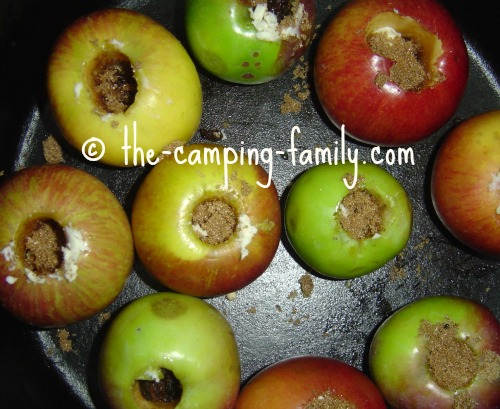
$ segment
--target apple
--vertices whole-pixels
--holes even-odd
[[[316,5],[314,0],[276,0],[260,1],[238,0],[187,0],[185,22],[188,42],[195,59],[210,73],[219,78],[229,82],[241,84],[260,84],[273,80],[289,69],[305,52],[310,44],[315,27]]]
[[[198,298],[180,294],[164,292],[146,295],[136,299],[129,304],[114,317],[104,336],[99,355],[99,384],[111,408],[122,409],[150,408],[177,409],[233,409],[240,388],[240,366],[239,353],[232,328],[220,312],[204,301]]]
[[[323,408],[334,409],[386,409],[384,399],[373,382],[363,372],[348,364],[333,358],[318,356],[300,356],[282,360],[265,368],[252,377],[248,383],[243,387],[237,400],[236,409],[253,409],[257,408],[276,409],[319,409]]]
[[[201,118],[202,106],[202,96],[200,80],[194,63],[181,43],[164,27],[154,20],[135,11],[114,8],[96,11],[79,19],[65,29],[56,42],[49,58],[47,79],[48,95],[53,114],[62,134],[71,145],[85,153],[85,158],[114,166],[133,166],[146,164],[146,160],[153,161],[167,145],[188,142],[196,131]]]
[[[98,313],[110,304],[121,291],[131,271],[134,253],[130,224],[122,206],[112,192],[99,179],[84,171],[64,164],[44,164],[25,168],[9,176],[0,187],[0,299],[3,306],[21,321],[39,327],[51,327],[62,326],[80,321]]]
[[[426,138],[445,124],[455,112],[464,93],[468,77],[469,61],[463,37],[452,16],[437,0],[400,0],[396,2],[385,0],[354,0],[347,3],[331,20],[320,38],[314,62],[314,77],[318,98],[328,117],[338,127],[345,125],[346,131],[352,138],[372,145],[389,146],[407,145]]]
[[[472,116],[451,130],[440,147],[434,162],[431,180],[431,190],[433,204],[439,218],[447,229],[462,243],[484,255],[500,257],[500,109]]]
[[[274,184],[265,170],[245,155],[239,154],[233,149],[216,145],[200,143],[177,148],[173,154],[167,156],[149,172],[138,188],[133,204],[131,222],[135,246],[138,256],[146,268],[159,282],[172,290],[194,296],[207,297],[225,294],[239,290],[261,275],[271,263],[280,242],[281,226],[281,212],[279,198]]]
[[[406,191],[390,173],[375,164],[360,162],[358,171],[353,163],[333,165],[326,163],[311,167],[301,174],[293,184],[286,199],[284,213],[285,227],[287,236],[293,249],[307,265],[322,275],[338,279],[344,279],[356,277],[369,273],[380,267],[396,256],[406,246],[412,227],[412,207]],[[357,181],[353,178],[357,171]]]
[[[369,367],[374,380],[391,407],[398,409],[469,409],[492,409],[500,407],[500,323],[488,308],[476,301],[456,296],[429,296],[412,302],[393,313],[376,331],[369,350]]]

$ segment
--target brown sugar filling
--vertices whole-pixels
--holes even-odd
[[[382,88],[390,81],[404,91],[417,91],[434,85],[445,80],[444,74],[437,69],[437,61],[443,53],[442,44],[438,37],[425,29],[416,21],[409,17],[401,16],[394,12],[384,12],[375,16],[368,26],[366,37],[366,41],[371,50],[376,54],[392,62],[388,71],[383,70],[377,72],[374,81],[378,87]]]
[[[61,226],[53,220],[48,218],[30,220],[23,228],[22,234],[20,235],[22,256],[25,268],[40,276],[43,276],[55,273],[61,266],[63,262],[62,248],[66,243],[64,232]]]
[[[137,380],[134,384],[133,391],[135,400],[140,408],[163,409],[174,409],[181,400],[183,391],[182,385],[173,372],[165,368],[161,368],[162,378],[157,380]]]
[[[90,83],[94,98],[96,104],[100,113],[111,114],[123,113],[134,103],[137,90],[137,82],[134,76],[134,70],[128,57],[123,53],[116,51],[105,51],[97,56],[93,62],[90,74]]]
[[[383,218],[384,206],[380,199],[366,189],[358,186],[357,186],[347,194],[342,200],[340,204],[340,210],[338,213],[338,219],[341,226],[352,238],[360,240],[370,238],[381,232],[383,225]],[[346,175],[347,178],[353,177],[349,175]]]
[[[206,243],[213,245],[218,245],[230,239],[236,230],[237,224],[237,215],[233,207],[225,201],[221,199],[209,199],[198,204],[195,208],[192,215],[192,225],[199,239]]]
[[[357,406],[337,396],[331,392],[329,391],[315,397],[304,406],[304,409],[357,409]]]

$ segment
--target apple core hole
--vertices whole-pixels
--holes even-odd
[[[419,333],[424,336],[427,355],[427,364],[430,375],[437,385],[447,390],[454,391],[468,387],[475,379],[479,371],[479,358],[468,344],[466,340],[458,338],[458,325],[449,320],[443,322],[433,323],[423,320],[419,329]]]
[[[366,189],[355,187],[342,200],[339,206],[339,211],[338,216],[341,227],[354,239],[361,240],[371,238],[381,232],[383,224],[384,206],[377,196],[376,196]]]
[[[278,23],[282,21],[288,15],[292,14],[292,1],[288,0],[267,0],[267,6],[268,10],[276,16]]]
[[[235,209],[223,199],[214,198],[206,200],[200,203],[194,208],[192,216],[192,226],[198,238],[205,243],[213,245],[223,244],[232,237],[236,230],[238,219]]]
[[[336,395],[332,391],[327,391],[316,396],[305,404],[304,409],[357,409],[357,406]]]
[[[162,378],[157,380],[136,380],[134,384],[135,399],[139,404],[141,408],[174,409],[181,400],[183,391],[182,384],[172,371],[165,368],[161,368]]]
[[[130,59],[124,54],[120,52],[107,50],[101,53],[94,59],[90,72],[90,82],[95,101],[99,112],[106,114],[110,114],[124,113],[134,103],[137,90],[137,82],[134,76],[134,71]]]
[[[444,75],[438,68],[437,61],[443,53],[442,44],[438,37],[424,28],[413,18],[399,15],[394,12],[384,12],[375,16],[368,25],[365,38],[368,45],[373,52],[381,57],[390,61],[389,69],[374,68],[377,72],[374,81],[381,89],[389,82],[397,85],[402,91],[418,91],[424,88],[430,87],[445,80]]]
[[[63,263],[63,256],[62,249],[66,244],[66,238],[62,227],[54,220],[50,218],[38,218],[29,221],[24,224],[18,238],[18,247],[21,251],[20,258],[24,263],[24,267],[39,276],[44,276],[56,273]]]

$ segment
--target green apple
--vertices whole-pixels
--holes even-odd
[[[173,293],[154,293],[134,300],[114,317],[101,345],[99,363],[99,377],[102,390],[110,406],[117,409],[153,408],[200,409],[233,409],[238,394],[240,382],[240,364],[239,355],[233,332],[229,324],[219,311],[204,301],[194,297]]]
[[[217,77],[230,82],[241,84],[258,84],[270,81],[283,73],[304,54],[312,39],[315,27],[316,6],[314,0],[255,1],[241,0],[187,0],[186,5],[186,29],[189,45],[195,57],[206,70]]]
[[[85,171],[66,165],[47,165],[25,168],[11,175],[0,187],[0,298],[3,306],[19,319],[34,326],[45,327],[62,326],[82,320],[96,314],[110,304],[121,291],[131,270],[134,255],[132,236],[129,221],[120,203],[111,191],[99,180]]]
[[[207,297],[229,293],[239,290],[261,275],[270,264],[278,248],[281,232],[281,211],[279,199],[275,186],[267,172],[258,164],[221,146],[208,144],[190,144],[168,156],[153,168],[141,183],[134,199],[131,221],[135,246],[138,256],[148,271],[162,284],[175,291],[196,296]]]
[[[186,143],[196,131],[201,118],[202,104],[201,84],[195,67],[189,55],[179,41],[167,29],[151,18],[134,11],[122,9],[104,9],[80,18],[64,30],[55,44],[49,60],[47,81],[48,95],[54,116],[64,137],[77,149],[85,150],[86,158],[117,166],[133,166],[152,161],[160,154],[165,146],[174,143]]]
[[[491,409],[500,407],[500,323],[491,311],[477,301],[455,296],[429,296],[415,301],[399,309],[378,328],[373,338],[369,352],[369,365],[372,376],[389,404],[396,409],[449,409],[453,408],[462,409],[472,408],[481,409]]]
[[[391,174],[377,165],[362,163],[358,165],[357,177],[355,165],[351,163],[332,165],[325,163],[307,169],[292,185],[285,204],[285,225],[287,236],[293,248],[306,264],[322,275],[339,279],[352,278],[366,274],[380,267],[398,254],[406,245],[412,228],[412,208],[406,191]],[[347,188],[357,181],[353,189]]]

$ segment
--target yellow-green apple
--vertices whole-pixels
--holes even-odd
[[[19,319],[34,326],[45,327],[62,326],[85,319],[97,313],[110,304],[121,291],[131,270],[133,259],[133,243],[129,220],[117,198],[100,180],[84,171],[67,165],[47,165],[30,166],[11,175],[0,187],[0,298],[3,306]]]
[[[76,148],[85,152],[85,157],[93,161],[100,159],[103,163],[116,166],[134,166],[154,162],[164,147],[173,143],[184,143],[192,138],[200,122],[202,107],[201,85],[197,71],[189,55],[177,38],[162,25],[145,15],[129,10],[113,8],[100,10],[80,18],[64,30],[55,44],[48,63],[48,94],[53,113],[63,136]]]
[[[191,144],[177,149],[155,166],[142,182],[135,197],[132,210],[131,221],[134,241],[138,256],[148,271],[161,283],[173,290],[190,295],[208,297],[237,291],[261,275],[271,263],[279,244],[281,231],[281,212],[278,194],[270,176],[260,165],[230,148],[209,144]]]
[[[431,188],[433,204],[438,216],[444,225],[460,242],[480,253],[494,257],[500,257],[500,109],[472,116],[451,130],[440,147],[435,160],[431,180]]]
[[[240,386],[240,365],[239,354],[233,331],[230,325],[218,310],[199,298],[173,293],[154,293],[134,300],[114,317],[100,347],[99,376],[101,388],[111,407],[118,409],[193,409],[233,409]]]
[[[314,68],[315,85],[320,102],[331,121],[338,127],[345,125],[346,131],[351,137],[370,144],[384,146],[396,146],[409,144],[427,137],[444,125],[453,116],[464,93],[468,77],[469,61],[463,37],[451,14],[437,0],[400,0],[396,2],[387,0],[354,0],[349,2],[334,16],[321,36],[315,57]]]
[[[377,329],[370,346],[369,355],[369,364],[372,375],[377,385],[391,407],[397,409],[465,409],[469,408],[482,409],[492,409],[500,407],[500,323],[488,308],[476,301],[456,296],[429,296],[412,302],[398,310]]]
[[[259,84],[275,79],[291,67],[305,52],[310,44],[315,27],[316,5],[314,0],[275,0],[261,1],[239,0],[188,0],[186,4],[186,31],[189,44],[194,56],[208,72],[226,81],[242,84]]]
[[[358,164],[358,171],[352,163],[332,165],[326,163],[308,168],[293,184],[286,199],[284,215],[286,233],[292,247],[306,264],[322,275],[339,279],[352,278],[366,274],[382,266],[399,253],[406,246],[412,227],[412,208],[408,195],[403,187],[389,172],[374,164]]]
[[[259,372],[243,387],[237,400],[236,409],[253,409],[257,408],[276,409],[318,409],[322,408],[357,409],[386,409],[384,399],[371,379],[358,369],[348,364],[332,358],[317,356],[300,356],[280,361],[265,368]]]

